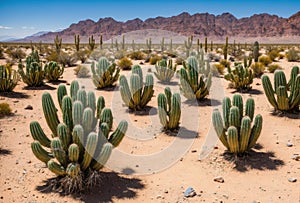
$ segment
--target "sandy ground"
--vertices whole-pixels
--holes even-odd
[[[48,84],[42,88],[28,89],[23,82],[19,82],[13,93],[1,94],[0,101],[9,103],[13,109],[14,115],[0,119],[0,202],[102,202],[250,202],[286,202],[295,203],[300,202],[300,162],[292,159],[293,154],[300,154],[300,115],[290,115],[278,116],[272,115],[272,108],[266,99],[263,91],[260,79],[254,79],[252,92],[242,94],[243,98],[254,97],[256,106],[255,114],[261,113],[264,120],[262,133],[258,141],[259,145],[248,157],[237,159],[223,155],[225,148],[216,139],[216,135],[211,129],[211,113],[215,105],[219,105],[224,95],[232,97],[234,90],[228,88],[228,82],[221,78],[214,78],[213,89],[207,101],[202,102],[199,106],[189,103],[182,97],[181,138],[161,133],[157,113],[157,94],[163,91],[164,85],[156,83],[155,88],[155,96],[149,104],[149,111],[139,115],[129,114],[122,104],[118,91],[95,91],[97,96],[102,95],[106,98],[106,105],[112,108],[116,123],[125,118],[129,123],[129,130],[121,145],[116,149],[103,173],[102,183],[88,194],[80,196],[65,196],[57,192],[51,191],[46,182],[55,177],[40,161],[36,159],[31,151],[30,144],[33,140],[29,131],[29,123],[34,120],[38,120],[45,131],[49,133],[41,108],[41,97],[44,91],[51,92],[56,103],[56,89],[59,84]],[[72,68],[66,68],[62,81],[68,85],[75,77]],[[189,187],[193,187],[197,195],[190,198],[184,198],[184,191]],[[88,90],[94,90],[90,79],[79,79],[80,83]],[[283,60],[278,63],[289,73],[292,66],[300,63],[289,63]],[[178,92],[178,79],[174,78],[171,88]],[[224,183],[215,182],[214,178],[220,176],[224,179]],[[23,109],[28,105],[33,105],[33,110]],[[298,178],[296,182],[289,182],[288,178]],[[146,65],[142,67],[146,73],[150,66]],[[286,143],[292,143],[293,147],[288,147]]]

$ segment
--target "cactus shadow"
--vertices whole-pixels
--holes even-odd
[[[145,187],[144,183],[140,179],[136,178],[130,178],[123,175],[120,175],[114,172],[101,172],[101,182],[90,190],[84,193],[80,194],[70,194],[70,196],[77,200],[79,199],[83,202],[90,203],[109,202],[113,202],[117,199],[132,199],[137,196],[137,192]],[[36,188],[37,191],[47,194],[52,193],[57,193],[61,196],[67,196],[64,192],[52,189],[51,184],[57,178],[51,178],[43,181],[44,185],[38,186]]]
[[[65,80],[59,80],[55,81],[47,82],[53,85],[58,85],[62,83],[66,84],[68,82]]]
[[[245,94],[256,95],[260,95],[264,93],[260,90],[255,89],[251,89],[249,90],[235,90],[231,92],[232,94],[236,93]]]
[[[187,100],[183,102],[185,104],[191,106],[217,106],[221,105],[221,102],[220,101],[215,99],[210,99],[206,98],[200,101],[196,100]]]
[[[226,151],[223,155],[225,160],[233,163],[234,165],[234,169],[240,172],[246,172],[251,169],[262,170],[260,171],[267,170],[278,170],[279,167],[285,165],[284,161],[280,159],[276,158],[275,153],[270,151],[271,152],[262,152],[254,150],[251,150],[249,153],[241,157],[237,156],[235,157],[227,152]],[[263,148],[260,144],[257,148]]]
[[[178,127],[180,128],[170,131],[172,130],[166,130],[164,129],[162,130],[166,135],[176,137],[183,139],[194,139],[198,137],[198,132],[191,130],[190,130],[185,127]]]
[[[46,84],[43,85],[39,87],[29,87],[27,86],[22,89],[29,90],[54,90],[57,88],[48,85]]]
[[[133,114],[137,116],[150,116],[155,115],[159,112],[158,111],[156,107],[149,106],[146,106],[143,110],[137,111],[132,110],[127,108],[126,111],[126,113]]]
[[[173,81],[167,82],[158,81],[157,83],[159,83],[161,85],[166,85],[173,86],[177,86],[178,84],[178,82],[177,81]]]
[[[30,95],[24,93],[18,92],[2,92],[1,91],[0,96],[3,97],[14,99],[26,99],[30,97]]]
[[[285,117],[292,119],[300,119],[300,110],[296,110],[287,112],[275,111],[274,109],[271,113],[272,116]]]
[[[12,151],[10,150],[0,148],[0,156],[6,156],[12,154]]]

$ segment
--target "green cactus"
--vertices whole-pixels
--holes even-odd
[[[186,50],[186,57],[188,58],[190,55],[190,51],[192,47],[193,40],[193,36],[189,36],[187,40],[186,39],[184,43]]]
[[[59,179],[64,179],[59,184],[71,183],[67,187],[72,191],[76,192],[77,185],[83,181],[87,181],[91,175],[90,171],[97,171],[101,169],[107,161],[111,153],[113,147],[118,146],[124,137],[129,124],[125,121],[121,121],[115,131],[111,132],[113,125],[113,117],[110,109],[105,108],[105,102],[103,97],[99,97],[96,104],[95,94],[91,92],[86,93],[84,89],[79,89],[79,83],[72,81],[70,90],[72,96],[76,95],[76,97],[67,96],[66,88],[62,86],[59,87],[57,95],[58,100],[61,106],[62,116],[62,123],[59,122],[57,110],[50,94],[45,92],[42,97],[42,105],[44,114],[48,125],[52,133],[52,139],[49,139],[44,132],[38,122],[34,121],[30,123],[30,131],[32,136],[35,141],[31,144],[32,151],[37,158],[46,164],[50,171],[56,174]],[[98,133],[94,132],[98,129]]]
[[[22,78],[23,82],[27,84],[30,87],[37,87],[43,85],[44,83],[43,81],[45,77],[45,73],[42,67],[42,63],[40,63],[39,57],[37,51],[33,51],[26,59],[26,62],[25,73],[23,69],[24,67],[21,62],[19,63],[18,67],[18,71]]]
[[[284,72],[281,70],[276,70],[274,74],[274,90],[273,88],[270,81],[269,77],[267,75],[263,75],[262,78],[262,82],[264,90],[265,93],[268,100],[275,110],[284,111],[290,111],[299,110],[300,100],[300,80],[299,67],[295,66],[292,68],[290,80],[287,82]]]
[[[176,93],[172,95],[171,91],[169,87],[166,87],[164,91],[165,93],[166,94],[160,93],[158,96],[158,112],[161,124],[163,125],[164,129],[171,130],[177,129],[178,128],[181,115],[181,103],[180,94]]]
[[[92,78],[93,82],[97,89],[102,89],[106,87],[112,87],[117,80],[118,80],[119,76],[120,69],[116,67],[116,65],[115,63],[111,64],[108,62],[107,58],[103,57],[101,57],[98,62],[98,63],[95,68],[95,64],[93,61],[91,67],[93,75]]]
[[[57,34],[55,40],[54,38],[54,43],[56,48],[56,52],[59,56],[62,46],[62,38],[59,38]]]
[[[224,47],[223,46],[223,51],[224,59],[227,60],[228,50],[228,37],[226,37],[226,41]]]
[[[156,72],[154,72],[154,74],[158,80],[164,83],[169,83],[173,77],[175,72],[176,72],[177,65],[173,65],[172,59],[168,60],[162,59],[162,60],[157,62],[155,66]]]
[[[152,42],[151,38],[147,39],[146,40],[146,45],[149,51],[150,53],[152,49]]]
[[[234,70],[230,70],[232,69],[229,67],[227,67],[228,72],[225,76],[225,79],[229,81],[230,81],[233,86],[233,88],[237,89],[239,91],[247,91],[251,89],[252,88],[251,85],[253,82],[254,75],[252,69],[248,66],[244,66],[240,64],[236,64]]]
[[[74,38],[75,47],[77,52],[80,50],[80,36],[79,35],[75,35]]]
[[[61,77],[64,72],[64,67],[62,66],[61,68],[55,61],[51,61],[44,65],[45,78],[49,81],[56,81]]]
[[[17,71],[13,70],[10,64],[5,64],[7,65],[0,65],[0,92],[9,92],[13,90],[17,84],[20,79],[20,77]]]
[[[146,77],[145,85],[143,85],[143,76],[142,71],[140,66],[136,65],[132,67],[132,73],[130,77],[130,89],[126,78],[124,75],[120,76],[119,82],[120,84],[120,91],[122,99],[126,106],[135,111],[137,110],[138,111],[143,109],[148,103],[151,99],[153,95],[154,92],[153,87],[153,76],[149,74]]]
[[[256,40],[253,47],[253,52],[254,62],[258,62],[259,54],[259,44]]]
[[[103,48],[103,37],[101,33],[99,42],[100,46],[101,51]]]
[[[89,36],[89,50],[92,51],[94,50],[95,46],[95,40],[93,36],[93,34],[90,38]]]
[[[237,154],[242,154],[249,151],[256,143],[259,136],[261,132],[263,120],[261,115],[259,113],[254,119],[254,124],[251,129],[251,124],[253,120],[255,106],[254,101],[252,98],[247,99],[244,114],[243,107],[243,102],[242,98],[240,94],[234,94],[233,99],[232,104],[230,98],[226,97],[224,98],[222,103],[223,113],[223,120],[221,114],[216,108],[212,114],[212,119],[213,125],[217,135],[222,143],[227,149],[230,153]]]
[[[206,77],[205,74],[199,74],[199,69],[201,70],[198,65],[197,59],[193,56],[188,58],[187,63],[183,63],[183,68],[180,69],[180,89],[183,95],[189,100],[195,99],[199,100],[203,100],[209,93],[209,90],[211,86],[212,77],[212,73],[211,75],[210,71]]]

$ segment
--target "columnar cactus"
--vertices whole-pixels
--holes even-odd
[[[207,53],[208,49],[208,44],[207,40],[208,40],[206,36],[205,39],[205,44],[204,49],[205,47],[205,53]]]
[[[59,38],[57,34],[56,37],[54,40],[54,42],[56,49],[57,54],[59,55],[62,47],[62,38]]]
[[[262,78],[262,82],[264,90],[265,93],[267,98],[270,103],[275,109],[275,110],[284,111],[299,110],[300,100],[300,80],[299,67],[295,65],[292,69],[290,79],[287,83],[286,78],[284,72],[281,70],[276,70],[274,74],[274,89],[272,86],[269,78],[267,75],[263,75]],[[290,92],[289,94],[287,93]],[[275,97],[276,94],[276,99]]]
[[[97,89],[101,89],[107,87],[112,87],[117,80],[118,80],[119,76],[120,69],[116,67],[116,64],[114,63],[110,64],[107,58],[103,57],[101,57],[98,62],[98,63],[95,68],[95,64],[96,63],[92,62],[91,68],[93,76],[92,77],[93,82]]]
[[[171,91],[169,87],[166,87],[164,91],[165,93],[166,94],[160,93],[158,96],[158,112],[161,124],[162,124],[164,129],[169,130],[173,130],[178,128],[181,115],[181,101],[180,94],[176,93],[172,95]]]
[[[45,77],[48,81],[57,81],[62,75],[64,71],[64,67],[63,66],[61,67],[56,63],[58,62],[53,61],[49,61],[51,62],[46,63],[44,67]]]
[[[155,66],[156,72],[154,72],[154,74],[158,80],[164,83],[166,83],[170,82],[170,81],[174,75],[174,74],[176,71],[176,65],[173,66],[173,64],[172,59],[168,60],[162,59],[162,60],[157,62]]]
[[[258,62],[259,54],[259,44],[256,40],[253,47],[253,52],[254,62]]]
[[[7,65],[0,65],[0,92],[9,92],[13,90],[17,84],[20,78],[20,77],[16,71],[14,70],[12,70],[12,68],[10,64],[5,64]]]
[[[83,181],[89,185],[89,178],[103,167],[107,161],[113,148],[118,146],[126,133],[128,126],[127,121],[121,121],[115,131],[111,133],[113,118],[110,109],[104,107],[104,98],[100,96],[96,106],[96,100],[93,92],[86,93],[84,89],[78,90],[78,82],[74,80],[71,84],[71,89],[76,90],[77,97],[76,101],[67,95],[65,86],[61,84],[58,89],[60,97],[58,98],[61,105],[62,115],[62,119],[58,118],[57,110],[50,94],[46,92],[42,97],[42,104],[44,115],[48,125],[52,132],[52,138],[48,138],[38,122],[34,121],[30,123],[30,131],[34,141],[31,145],[32,150],[34,154],[38,159],[46,164],[49,170],[57,175],[60,183],[63,188],[67,188],[67,192],[78,192],[75,190],[84,190]]]
[[[226,41],[224,47],[223,46],[223,51],[224,59],[227,60],[228,50],[228,37],[226,37]]]
[[[93,36],[93,34],[90,38],[89,36],[89,50],[92,51],[94,50],[95,46],[95,40]]]
[[[75,35],[74,38],[75,47],[77,52],[80,50],[80,36],[79,35]]]
[[[103,38],[101,33],[99,42],[100,46],[101,51],[103,48]]]
[[[150,52],[151,52],[152,46],[152,42],[151,38],[147,39],[146,40],[146,45],[149,51]]]
[[[210,72],[207,77],[203,74],[199,74],[199,68],[198,63],[195,57],[189,57],[187,61],[187,63],[183,63],[184,68],[181,68],[180,73],[180,89],[183,95],[189,100],[195,99],[200,100],[204,99],[209,93],[209,90],[211,86],[212,76]]]
[[[239,91],[246,91],[251,89],[252,88],[251,85],[253,82],[254,75],[251,68],[248,67],[250,66],[244,66],[241,64],[236,64],[234,70],[230,70],[232,69],[229,67],[227,67],[228,72],[225,76],[225,79],[229,81],[233,84],[233,87]]]
[[[132,73],[130,77],[130,88],[129,86],[126,78],[124,75],[120,76],[119,82],[120,84],[120,91],[122,99],[126,106],[135,111],[138,111],[143,109],[148,103],[151,99],[153,95],[154,92],[153,87],[153,76],[149,74],[146,77],[146,81],[144,86],[143,83],[143,74],[140,65],[136,65],[132,67]]]
[[[39,56],[37,51],[33,51],[26,59],[26,71],[24,72],[22,63],[19,63],[18,67],[18,71],[21,76],[24,83],[31,87],[35,87],[43,85],[43,81],[45,77],[45,74],[43,69],[42,68],[42,63],[40,63]]]
[[[162,53],[165,49],[164,37],[163,37],[160,43],[161,51]]]
[[[191,48],[192,48],[193,36],[189,36],[191,37],[188,37],[187,41],[186,39],[184,43],[185,44],[186,52],[186,57],[189,57]]]
[[[223,120],[221,114],[217,109],[214,110],[212,116],[213,125],[217,135],[222,143],[227,149],[230,153],[237,154],[242,154],[249,151],[256,143],[260,135],[262,127],[263,119],[261,115],[259,114],[254,117],[255,104],[252,98],[247,99],[244,112],[243,100],[240,94],[235,94],[232,101],[227,97],[224,98],[222,103],[223,113]],[[251,128],[251,124],[254,119],[254,125]]]

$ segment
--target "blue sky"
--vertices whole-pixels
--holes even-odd
[[[41,31],[54,31],[59,29],[66,28],[72,23],[76,23],[81,20],[91,19],[97,22],[99,18],[108,17],[112,17],[117,20],[124,21],[136,18],[145,19],[151,17],[162,16],[167,17],[177,15],[183,12],[189,12],[190,14],[201,13],[221,14],[228,11],[238,18],[248,17],[254,14],[265,13],[273,14],[283,17],[288,17],[300,10],[300,0],[287,0],[283,1],[275,0],[251,0],[253,1],[245,0],[192,0],[150,0],[152,1],[132,0],[125,1],[117,0],[105,1],[87,0],[83,1],[71,0],[29,0],[25,1],[19,0],[0,0],[0,36],[9,35],[7,36],[23,37]]]

